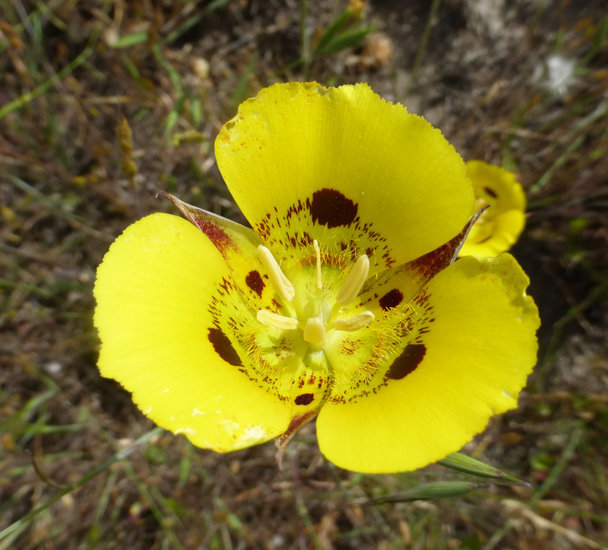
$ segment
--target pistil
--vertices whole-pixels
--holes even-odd
[[[320,344],[324,342],[326,334],[324,320],[319,316],[317,317],[311,317],[307,319],[303,332],[303,337],[306,342],[313,344]]]

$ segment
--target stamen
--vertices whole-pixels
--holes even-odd
[[[351,318],[347,319],[339,319],[332,323],[331,328],[338,330],[347,331],[351,332],[367,326],[372,322],[375,318],[374,314],[370,311],[365,311]]]
[[[269,327],[281,330],[294,330],[298,328],[298,320],[294,318],[288,317],[270,312],[266,310],[258,310],[256,317],[259,322]]]
[[[316,255],[316,285],[319,290],[322,290],[322,283],[321,260],[321,255],[319,246],[316,238],[313,243]]]
[[[291,302],[295,295],[295,291],[293,285],[287,278],[269,249],[263,245],[259,245],[257,249],[258,255],[270,278],[270,280],[274,288],[281,298],[287,302]]]
[[[345,305],[351,302],[359,293],[364,283],[368,276],[369,270],[369,258],[364,254],[358,258],[349,275],[339,291],[335,301],[341,305]]]
[[[305,327],[303,331],[303,337],[305,341],[314,344],[319,344],[323,342],[325,338],[325,327],[322,318],[318,317],[311,317],[307,319]]]

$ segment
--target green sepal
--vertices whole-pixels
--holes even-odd
[[[488,478],[517,483],[529,486],[529,483],[523,481],[494,467],[479,460],[460,453],[453,453],[436,463],[442,466],[480,477]]]
[[[466,481],[442,481],[440,482],[431,482],[415,486],[405,491],[371,499],[366,504],[381,504],[419,500],[432,500],[445,498],[462,496],[476,489],[483,487],[482,485]]]

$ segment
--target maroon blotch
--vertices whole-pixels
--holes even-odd
[[[307,394],[302,394],[296,397],[295,400],[295,404],[298,405],[307,405],[311,403],[314,399],[314,394],[310,393],[305,393]]]
[[[265,285],[261,277],[259,271],[253,270],[248,273],[245,280],[247,285],[251,290],[255,292],[261,297],[263,289]]]
[[[492,198],[497,199],[498,197],[497,193],[492,189],[488,187],[483,187],[483,189],[485,192],[487,194],[492,197]]]
[[[426,346],[423,344],[409,344],[399,356],[395,360],[390,367],[386,375],[388,379],[398,380],[402,379],[409,374],[414,371],[424,358],[426,351]]]
[[[242,366],[242,363],[238,354],[232,345],[228,337],[220,330],[216,328],[210,328],[208,332],[208,338],[217,354],[226,362],[234,366]]]
[[[325,225],[329,228],[343,226],[347,226],[353,222],[356,217],[358,209],[358,205],[337,190],[324,188],[313,193],[310,205],[310,210],[313,222]]]
[[[397,289],[392,289],[384,295],[379,299],[379,304],[382,309],[386,311],[399,305],[403,299],[403,295],[401,291]]]

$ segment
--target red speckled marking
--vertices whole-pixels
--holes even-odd
[[[409,264],[425,281],[429,280],[453,262],[461,244],[465,239],[471,226],[477,218],[475,215],[467,224],[462,231],[445,244],[413,261]]]
[[[212,242],[220,252],[229,246],[233,245],[233,241],[225,231],[220,227],[201,216],[197,215],[194,213],[192,217],[196,225]]]
[[[234,242],[226,232],[217,224],[212,221],[213,215],[189,204],[182,201],[176,197],[165,192],[158,193],[170,200],[182,213],[186,219],[187,219],[202,231],[212,242],[220,252],[229,246],[234,246]]]
[[[338,231],[336,236],[341,238],[332,243],[324,243],[324,263],[340,269],[344,268],[344,262],[356,261],[364,249],[369,258],[373,257],[375,263],[385,268],[390,268],[395,262],[386,238],[375,230],[372,222],[361,220],[358,214],[358,205],[337,190],[326,188],[314,192],[304,200],[298,200],[280,212],[276,206],[264,213],[254,225],[255,230],[268,247],[274,250],[286,250],[283,258],[276,258],[280,261],[292,255],[291,250],[299,248],[310,249],[319,226],[324,226],[330,229],[348,226],[351,237],[347,239]],[[315,261],[314,253],[303,257],[302,262]],[[303,231],[302,227],[308,227],[310,231]],[[317,226],[314,231],[311,226]]]

